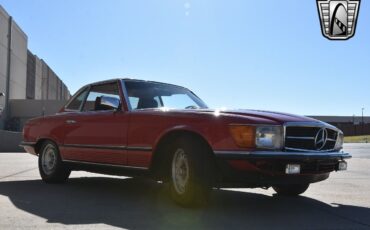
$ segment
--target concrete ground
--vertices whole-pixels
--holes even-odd
[[[68,183],[59,185],[45,184],[41,181],[38,173],[36,157],[23,153],[0,153],[0,229],[109,229],[114,228],[137,229],[277,229],[370,229],[370,144],[354,144],[345,146],[345,150],[353,154],[354,158],[349,161],[349,170],[345,172],[332,173],[331,177],[326,181],[312,185],[304,195],[299,197],[277,197],[272,190],[252,189],[218,190],[214,191],[210,205],[206,208],[195,210],[181,208],[172,203],[160,184],[144,180],[107,176],[82,172],[73,172],[71,178]]]

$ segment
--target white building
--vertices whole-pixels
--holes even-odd
[[[9,105],[11,100],[55,100],[64,101],[70,98],[70,94],[68,89],[65,85],[48,65],[44,61],[33,54],[27,48],[27,36],[0,4],[0,94],[5,95],[0,97],[0,129],[2,128],[5,121],[13,117],[10,113]]]

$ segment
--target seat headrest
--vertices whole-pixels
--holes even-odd
[[[152,98],[141,98],[138,103],[137,109],[155,108],[159,107],[158,106],[158,105],[157,101]]]

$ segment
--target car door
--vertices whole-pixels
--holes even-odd
[[[66,117],[64,131],[65,131],[64,142],[62,148],[62,155],[64,160],[90,162],[95,163],[119,165],[126,165],[126,153],[127,125],[128,117],[122,106],[122,92],[118,81],[92,85],[87,91],[88,93],[81,92],[81,96],[75,97],[80,99],[85,97],[83,101],[79,106],[78,111],[71,111]],[[111,104],[116,100],[117,109]]]

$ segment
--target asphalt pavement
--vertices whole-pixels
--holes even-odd
[[[0,153],[0,229],[110,229],[114,228],[135,229],[314,229],[370,229],[370,144],[346,144],[344,151],[352,153],[353,158],[348,161],[349,165],[348,171],[332,173],[328,180],[311,185],[308,191],[299,197],[279,197],[275,195],[272,189],[242,189],[214,190],[209,206],[201,209],[185,209],[177,206],[171,201],[162,185],[148,180],[108,176],[83,172],[73,172],[69,181],[64,184],[46,184],[41,181],[38,173],[36,157],[25,153]]]

